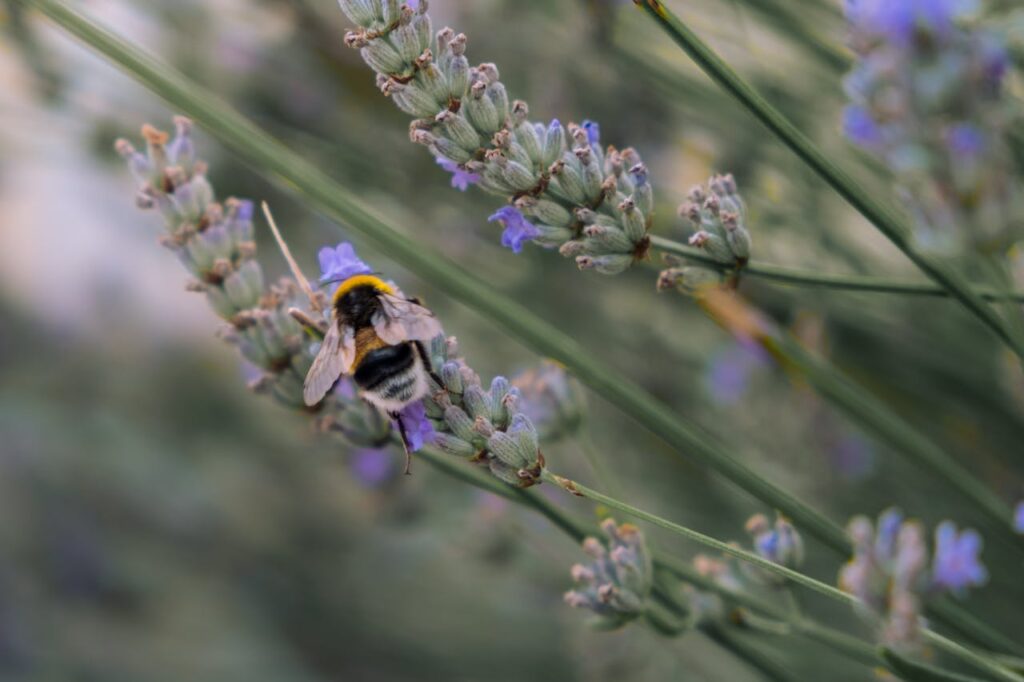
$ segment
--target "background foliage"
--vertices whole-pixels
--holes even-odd
[[[234,353],[212,337],[216,322],[200,298],[184,293],[178,265],[154,244],[157,221],[132,206],[132,185],[109,145],[147,119],[163,124],[171,114],[156,99],[13,2],[5,7],[0,69],[0,227],[0,672],[12,679],[506,679],[758,679],[698,634],[668,643],[643,628],[593,634],[559,600],[578,549],[535,517],[419,466],[411,479],[399,478],[400,461],[370,481],[360,455],[321,441],[305,422],[246,392]],[[435,245],[579,340],[609,364],[724,440],[754,469],[838,520],[895,504],[931,524],[947,517],[984,530],[986,521],[946,487],[862,434],[802,383],[741,349],[687,300],[653,292],[657,268],[641,266],[615,278],[580,273],[559,255],[531,248],[514,258],[499,246],[490,196],[454,191],[426,153],[408,142],[406,117],[381,98],[359,56],[341,43],[346,21],[334,3],[300,0],[141,1],[97,0],[83,4],[89,13],[203,83],[362,197],[417,239]],[[748,204],[758,259],[816,270],[914,275],[904,258],[694,67],[632,4],[600,0],[435,0],[434,20],[468,33],[470,60],[496,62],[512,95],[529,100],[534,117],[601,121],[604,141],[641,150],[657,188],[656,233],[681,239],[685,233],[674,209],[691,185],[720,170],[735,173]],[[935,439],[1008,501],[1023,497],[1024,378],[982,327],[952,302],[786,288],[750,278],[741,285],[745,294]],[[832,156],[846,161],[883,201],[891,196],[885,173],[841,139],[841,77],[849,59],[838,7],[815,0],[703,2],[678,7],[696,30]],[[721,538],[742,538],[743,520],[762,507],[709,471],[666,456],[665,446],[599,400],[590,399],[586,438],[545,453],[571,475],[593,479],[581,449],[591,440],[623,499]],[[539,361],[515,342],[368,248],[360,254],[426,299],[481,374],[509,373]],[[268,199],[302,263],[312,269],[314,250],[345,235],[201,137],[219,194]],[[1019,553],[994,538],[983,553],[993,578],[970,598],[969,609],[1010,634],[1023,596]],[[808,644],[792,650],[764,647],[803,679],[814,679],[821,653]],[[839,567],[832,556],[813,551],[803,571],[831,584]],[[845,609],[808,599],[806,610],[833,623],[860,627]],[[267,231],[258,230],[262,263],[269,273],[284,273]],[[685,557],[697,549],[650,529],[651,544]],[[829,679],[863,680],[864,668],[837,659]]]

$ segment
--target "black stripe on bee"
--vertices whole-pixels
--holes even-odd
[[[367,353],[357,368],[354,374],[355,383],[364,390],[374,390],[392,378],[404,374],[408,374],[415,364],[416,358],[416,351],[412,343],[408,342],[373,350]],[[414,382],[414,377],[410,376],[409,383]]]

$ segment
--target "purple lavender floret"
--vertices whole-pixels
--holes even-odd
[[[949,590],[959,595],[969,587],[982,585],[987,581],[988,575],[986,568],[980,563],[979,555],[982,545],[982,538],[976,531],[968,529],[958,533],[955,524],[950,521],[945,521],[938,526],[935,533],[935,549],[932,572],[932,582],[934,587]]]
[[[432,422],[427,417],[425,407],[422,401],[418,401],[407,406],[401,411],[400,416],[405,429],[411,452],[416,452],[426,445],[434,442],[435,432]]]
[[[863,106],[851,105],[845,108],[843,112],[843,132],[850,140],[861,146],[868,148],[876,147],[882,140],[881,131],[869,113]]]
[[[948,137],[948,143],[951,151],[955,154],[965,156],[976,156],[982,153],[985,147],[985,138],[983,133],[975,126],[969,123],[962,123],[954,125],[950,130]]]
[[[500,221],[504,227],[501,241],[503,246],[510,249],[517,254],[521,252],[523,244],[538,237],[542,234],[534,225],[530,223],[518,209],[512,206],[504,206],[488,218],[489,222]]]
[[[333,282],[341,282],[351,277],[362,274],[369,274],[373,272],[371,268],[358,258],[353,246],[347,242],[342,242],[333,248],[325,247],[319,251],[318,256],[321,272],[320,281],[324,283]]]
[[[452,174],[451,183],[452,187],[464,192],[472,185],[477,184],[480,180],[480,175],[465,170],[458,164],[450,160],[443,157],[436,157],[436,163],[446,171]]]
[[[379,488],[394,478],[398,472],[393,454],[387,450],[374,448],[356,449],[352,454],[349,464],[352,474],[359,483],[368,488]]]

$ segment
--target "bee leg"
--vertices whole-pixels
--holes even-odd
[[[411,448],[403,419],[399,413],[395,412],[389,414],[397,424],[405,452],[405,464],[404,475],[411,475]]]

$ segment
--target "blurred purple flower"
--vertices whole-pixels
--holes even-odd
[[[881,131],[867,110],[863,106],[851,105],[844,108],[843,115],[843,130],[845,135],[856,144],[866,147],[873,147],[881,142]]]
[[[407,406],[401,411],[400,416],[406,432],[410,447],[413,452],[420,450],[425,444],[434,442],[435,434],[432,422],[427,418],[425,408],[421,400]]]
[[[172,164],[190,168],[195,158],[195,149],[191,136],[192,122],[187,118],[180,116],[174,118],[176,134],[168,146],[167,151],[168,158]]]
[[[235,213],[235,219],[241,221],[251,221],[254,213],[254,205],[252,201],[247,199],[238,200],[236,215]]]
[[[964,530],[958,534],[954,523],[946,520],[937,527],[935,534],[935,549],[932,572],[932,585],[941,589],[947,589],[959,594],[971,586],[980,586],[986,582],[988,575],[978,556],[982,546],[981,536],[974,530]]]
[[[510,249],[515,253],[520,253],[524,242],[532,240],[540,236],[541,232],[525,218],[519,210],[512,206],[504,206],[488,218],[489,222],[500,221],[505,228],[502,235],[502,245]]]
[[[967,123],[960,123],[955,125],[949,130],[948,143],[951,150],[955,155],[970,156],[974,156],[980,154],[984,149],[985,139],[981,131],[974,125]]]
[[[766,364],[766,358],[756,350],[738,343],[734,343],[714,356],[706,368],[704,379],[704,384],[712,400],[719,405],[732,405],[739,401],[747,391],[752,373]]]
[[[858,30],[879,35],[900,44],[909,44],[918,32],[940,35],[948,34],[952,30],[954,21],[970,8],[971,3],[963,0],[846,0],[846,17]]]
[[[747,521],[747,529],[752,535],[754,548],[757,554],[770,561],[789,567],[795,567],[802,563],[804,553],[802,540],[799,534],[790,522],[781,515],[772,526],[763,514],[756,514]]]
[[[320,282],[340,282],[356,275],[372,273],[372,269],[358,258],[352,245],[347,242],[342,242],[334,248],[325,247],[320,250],[318,256],[322,273]]]
[[[1024,534],[1024,500],[1017,505],[1015,512],[1014,526],[1018,533]]]
[[[600,126],[597,122],[589,120],[584,120],[581,127],[586,131],[589,143],[593,146],[596,146],[600,144]]]
[[[992,85],[999,86],[1010,67],[1010,56],[1005,44],[996,36],[991,34],[984,34],[980,45],[982,66],[985,76]]]
[[[872,471],[874,464],[874,451],[870,442],[859,433],[848,433],[839,438],[830,450],[831,459],[836,469],[842,476],[853,479],[858,479],[864,477]]]
[[[394,455],[385,449],[359,449],[353,452],[349,463],[351,471],[356,480],[365,487],[372,488],[380,487],[396,477],[398,469]]]
[[[437,157],[435,162],[446,171],[452,174],[451,182],[451,186],[464,192],[468,189],[469,185],[478,183],[481,175],[467,171],[454,162],[443,157]]]
[[[419,0],[406,0],[406,2],[411,9],[415,11],[419,11]]]
[[[349,378],[344,376],[335,384],[334,392],[336,396],[344,400],[352,400],[356,398],[357,394],[354,382]]]
[[[880,561],[886,563],[892,560],[896,553],[897,541],[904,519],[904,515],[899,509],[889,508],[882,513],[878,519],[874,548],[876,558]]]

